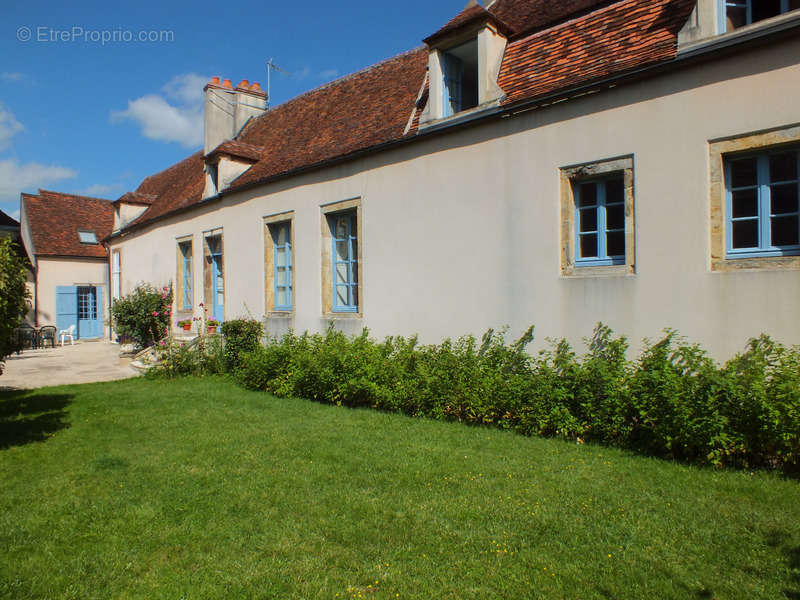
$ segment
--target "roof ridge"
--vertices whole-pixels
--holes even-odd
[[[113,201],[109,199],[84,195],[75,193],[61,192],[39,188],[38,195],[31,195],[35,197],[40,196],[43,194],[48,195],[65,197],[69,197],[77,199],[104,202],[113,203]]]

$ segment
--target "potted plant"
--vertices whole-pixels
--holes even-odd
[[[217,327],[219,326],[219,322],[216,320],[212,318],[213,319],[208,319],[207,324],[207,329],[209,334],[213,334],[216,333]]]
[[[177,321],[177,326],[185,331],[190,331],[192,326],[192,319],[187,319],[183,320]]]

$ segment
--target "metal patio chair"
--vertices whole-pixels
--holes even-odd
[[[38,346],[41,348],[45,348],[48,342],[53,349],[56,343],[57,331],[56,327],[52,326],[44,326],[39,329],[38,335]]]

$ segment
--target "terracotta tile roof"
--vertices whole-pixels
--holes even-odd
[[[230,140],[222,143],[209,153],[205,158],[209,158],[219,154],[223,154],[255,161],[260,160],[264,151],[264,147],[245,143],[234,140]]]
[[[661,61],[668,61],[676,56],[677,32],[687,19],[696,0],[496,0],[488,12],[527,34],[512,37],[506,50],[498,82],[507,94],[506,105],[543,96]],[[232,183],[231,190],[414,135],[427,97],[427,83],[420,103],[416,102],[426,76],[428,48],[420,47],[301,95],[269,111],[249,123],[235,141],[222,144],[215,152],[227,147],[255,158],[259,152],[261,159]],[[160,173],[145,179],[135,193],[156,197],[150,208],[131,225],[138,225],[201,202],[204,183],[204,157],[200,151]],[[444,27],[459,26],[475,18],[485,18],[486,9],[471,5]]]
[[[144,194],[136,192],[127,192],[114,202],[114,204],[123,203],[145,205],[152,205],[157,198],[153,195]]]
[[[427,68],[427,49],[420,47],[306,93],[266,113],[251,123],[239,137],[240,141],[261,146],[267,149],[261,160],[234,182],[232,189],[257,180],[307,166],[366,148],[401,138],[412,113]]]
[[[79,240],[78,231],[93,231],[99,241],[111,234],[114,220],[114,209],[110,200],[39,190],[38,195],[22,194],[22,200],[26,217],[31,233],[36,256],[64,256],[94,258],[107,258],[106,248],[99,244],[82,244]]]
[[[19,227],[19,222],[14,219],[1,210],[0,211],[0,226],[5,227]]]
[[[683,26],[694,4],[694,0],[623,0],[548,29],[542,30],[508,44],[498,80],[500,87],[507,93],[506,104],[558,91],[656,62],[675,58],[677,31]]]
[[[201,150],[159,173],[146,178],[137,189],[135,193],[153,196],[157,199],[146,211],[129,226],[152,220],[174,211],[201,202],[204,184],[204,158]]]
[[[498,23],[501,29],[506,33],[512,33],[513,29],[511,28],[495,15],[488,11],[482,6],[476,3],[471,2],[458,14],[440,29],[423,40],[426,44],[430,45],[449,34],[469,25],[478,22],[488,19]]]
[[[609,4],[611,0],[498,0],[489,7],[489,12],[513,28],[515,32],[522,33],[549,25],[563,20],[567,17],[603,4]]]

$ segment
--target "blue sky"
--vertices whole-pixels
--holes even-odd
[[[202,86],[212,76],[258,81],[266,88],[265,63],[269,58],[292,75],[272,74],[272,105],[280,104],[305,91],[416,46],[463,8],[466,0],[407,0],[400,2],[353,0],[346,2],[231,2],[209,3],[142,0],[134,3],[5,0],[0,8],[0,209],[17,217],[20,191],[34,192],[41,188],[117,199],[123,192],[135,189],[144,177],[159,171],[199,149],[202,144]],[[154,41],[124,41],[142,35]]]

